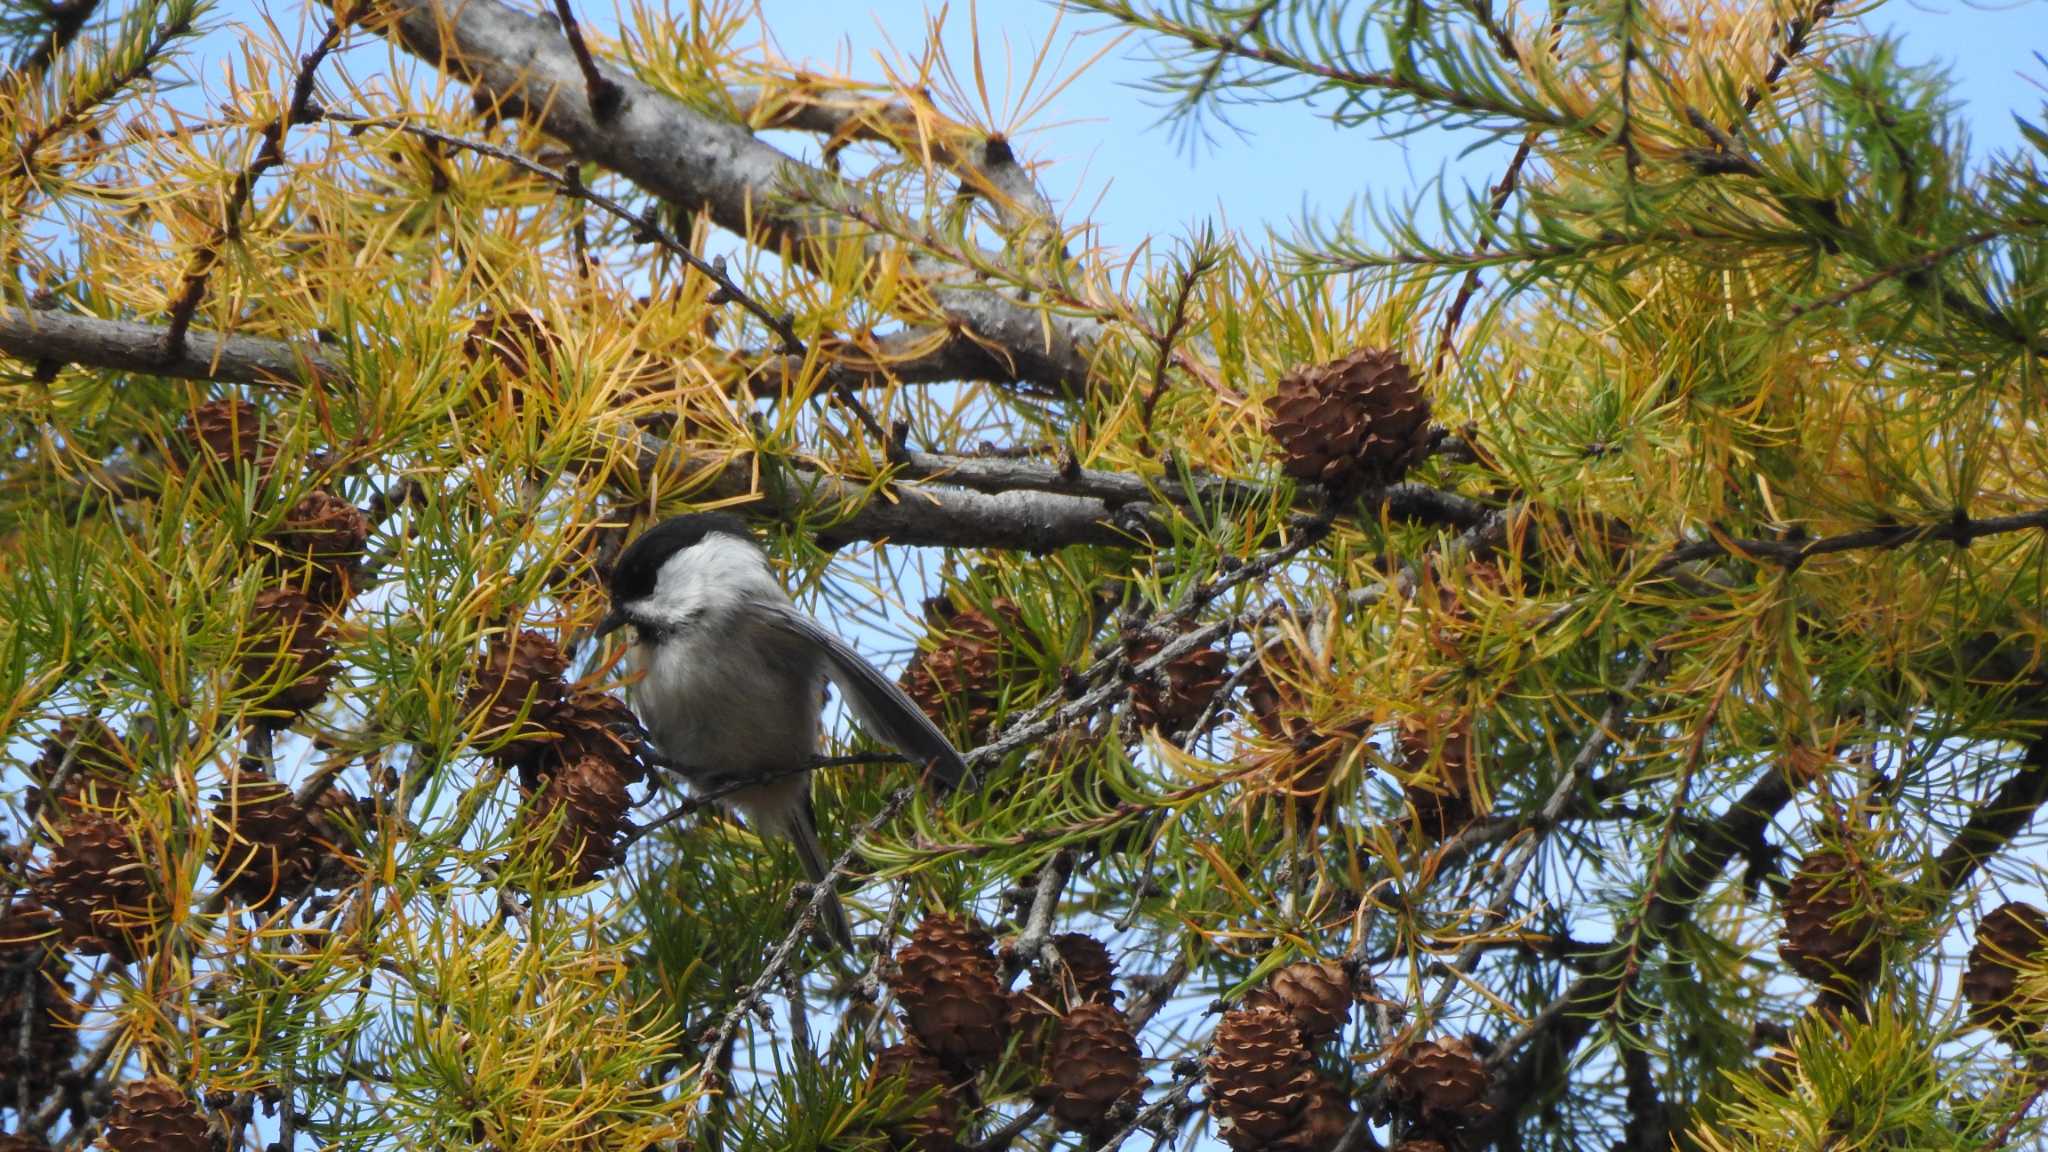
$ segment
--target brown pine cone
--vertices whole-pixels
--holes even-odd
[[[967,740],[961,747],[984,742],[1001,716],[1007,693],[1017,675],[1011,636],[1022,626],[1014,603],[1006,599],[995,600],[986,613],[973,606],[959,607],[942,598],[927,603],[928,624],[933,635],[931,646],[920,648],[908,664],[901,683],[906,692],[935,722]]]
[[[1866,883],[1842,853],[1822,851],[1809,854],[1788,886],[1783,901],[1785,918],[1779,950],[1793,969],[1810,981],[1845,991],[1859,989],[1877,974],[1882,957],[1877,937],[1881,921]]]
[[[1266,406],[1270,414],[1269,433],[1283,451],[1283,469],[1289,476],[1335,488],[1393,485],[1424,454],[1430,443],[1431,404],[1398,351],[1362,347],[1332,362],[1299,366],[1284,375]]]
[[[1440,1141],[1428,1139],[1410,1139],[1403,1141],[1394,1148],[1393,1152],[1450,1152],[1449,1148]]]
[[[1483,1119],[1489,1110],[1484,1100],[1491,1083],[1489,1073],[1469,1042],[1459,1037],[1416,1043],[1391,1059],[1384,1070],[1391,1098],[1424,1124],[1464,1125]]]
[[[1149,674],[1138,674],[1131,684],[1132,716],[1140,729],[1157,728],[1163,735],[1178,736],[1187,732],[1199,721],[1226,680],[1227,655],[1214,647],[1207,647],[1185,652]],[[1135,625],[1123,631],[1124,658],[1134,666],[1155,656],[1165,645]]]
[[[61,970],[61,961],[50,963],[45,944],[36,942],[17,947],[0,966],[0,1047],[0,1102],[11,1109],[18,1099],[25,1078],[31,1103],[40,1102],[55,1088],[76,1054],[78,1029],[83,1012]],[[22,926],[14,925],[0,931],[19,932]],[[34,1018],[26,1022],[23,1015],[32,1009]],[[24,1022],[26,1027],[27,1050],[23,1052]]]
[[[137,947],[151,935],[162,912],[151,882],[151,872],[139,854],[125,822],[112,816],[89,813],[72,817],[59,826],[47,866],[36,882],[36,898],[59,916],[65,945],[85,955],[106,954],[122,964],[134,960]]]
[[[346,602],[353,593],[363,553],[372,529],[368,517],[349,501],[325,489],[315,489],[293,506],[273,538],[278,546],[285,579],[323,607],[334,608]]]
[[[212,857],[216,875],[230,879],[230,890],[236,898],[255,906],[297,896],[309,885],[319,857],[308,842],[310,828],[290,789],[264,773],[236,768],[230,772],[213,814]]]
[[[561,678],[569,663],[552,641],[537,631],[521,630],[515,633],[495,636],[474,671],[464,707],[471,713],[482,712],[482,736],[491,740],[518,732],[523,738],[500,749],[499,757],[513,762],[535,750],[530,735],[544,729],[568,691]]]
[[[31,1138],[11,1133],[0,1133],[0,1152],[52,1152],[47,1144]]]
[[[1971,1007],[1971,1021],[1981,1026],[2003,1031],[2019,1024],[2048,1025],[2048,1005],[2020,995],[2020,968],[2048,968],[2048,913],[2026,902],[2007,902],[1984,917],[1978,925],[1961,988]]]
[[[902,1097],[908,1115],[889,1124],[886,1129],[893,1148],[907,1152],[956,1152],[962,1101],[945,1068],[914,1040],[888,1046],[876,1052],[869,1078],[871,1088],[900,1080]],[[915,1106],[918,1100],[929,1101],[920,1107]]]
[[[331,783],[304,813],[306,831],[302,850],[312,862],[312,881],[317,888],[328,889],[344,886],[359,872],[363,859],[356,846],[374,815],[374,805],[356,797],[337,783]]]
[[[251,610],[248,644],[239,666],[237,691],[252,691],[264,697],[265,704],[286,714],[267,721],[286,726],[295,716],[317,706],[325,697],[336,673],[333,648],[326,635],[326,618],[306,597],[295,591],[272,589],[259,594]]]
[[[555,737],[545,760],[566,765],[585,758],[601,759],[618,771],[627,783],[639,783],[644,777],[640,729],[630,708],[620,699],[595,687],[577,686],[561,704],[551,709],[545,723]],[[535,787],[535,780],[527,779],[528,787]]]
[[[1299,1129],[1319,1079],[1310,1052],[1300,1043],[1298,1026],[1287,1013],[1272,1007],[1249,1007],[1227,1012],[1215,1032],[1207,1065],[1207,1088],[1210,1110],[1217,1117],[1222,1138],[1238,1152],[1267,1148]]]
[[[1114,960],[1106,947],[1094,937],[1080,933],[1064,933],[1053,936],[1051,941],[1060,958],[1061,970],[1058,974],[1059,996],[1051,996],[1052,988],[1043,976],[1034,976],[1034,985],[1039,985],[1041,994],[1049,1003],[1071,1005],[1091,1001],[1113,1003],[1120,996],[1114,989]]]
[[[1326,1075],[1320,1073],[1297,1128],[1275,1144],[1276,1152],[1329,1152],[1347,1131],[1354,1117],[1354,1110],[1343,1087]]]
[[[180,1087],[160,1077],[127,1083],[115,1091],[102,1135],[108,1152],[213,1152],[212,1128],[189,1096]]]
[[[1007,1045],[1011,1005],[993,949],[993,939],[976,925],[941,915],[927,916],[895,956],[895,972],[887,978],[909,1029],[949,1070],[976,1072],[1000,1058]]]
[[[617,839],[625,829],[627,813],[632,803],[624,775],[607,760],[585,756],[548,774],[530,809],[535,819],[544,822],[560,811],[562,817],[550,846],[551,856],[558,865],[575,864],[575,883],[585,883],[617,862]]]
[[[1290,795],[1297,818],[1305,821],[1329,813],[1329,787],[1338,770],[1350,759],[1361,741],[1369,735],[1370,723],[1362,720],[1337,723],[1327,729],[1318,725],[1300,685],[1305,675],[1298,666],[1306,654],[1295,652],[1270,655],[1246,672],[1243,682],[1245,708],[1254,728],[1263,739],[1277,746],[1257,754],[1270,768],[1270,788]]]
[[[124,741],[105,724],[92,717],[76,717],[62,720],[55,735],[44,743],[41,756],[27,769],[36,786],[28,800],[28,810],[32,816],[52,801],[60,805],[64,814],[121,808],[138,770]]]
[[[1266,664],[1261,662],[1247,671],[1241,681],[1245,707],[1256,731],[1269,740],[1300,744],[1312,729],[1305,704],[1294,684],[1282,678],[1276,678]]]
[[[1299,1027],[1305,1044],[1312,1046],[1338,1033],[1349,1020],[1354,999],[1352,982],[1343,965],[1336,961],[1304,962],[1289,964],[1275,972],[1263,986],[1245,997],[1245,1007],[1272,1007],[1287,1013]]]
[[[192,410],[181,426],[181,436],[171,444],[171,454],[180,465],[207,464],[232,472],[241,463],[263,468],[272,452],[262,436],[262,417],[256,406],[245,400],[221,399],[204,402]]]
[[[1409,778],[1403,789],[1422,835],[1436,842],[1452,837],[1476,818],[1475,777],[1471,754],[1471,718],[1447,714],[1428,720],[1415,719],[1404,722],[1397,744],[1403,770]]]
[[[59,927],[57,916],[29,895],[17,898],[0,913],[0,966],[31,958],[38,963],[55,940]],[[4,1107],[4,1096],[0,1096],[0,1107]]]
[[[546,363],[561,346],[561,341],[548,327],[539,312],[530,308],[520,308],[508,311],[487,310],[480,315],[465,338],[463,348],[466,359],[489,363],[485,378],[503,387],[515,409],[522,405],[525,391],[530,387],[536,361]]]
[[[1128,1023],[1116,1008],[1102,1001],[1077,1004],[1061,1019],[1053,1035],[1049,1058],[1051,1112],[1061,1129],[1089,1133],[1104,1129],[1116,1104],[1137,1098],[1145,1084],[1139,1047]]]
[[[1059,1000],[1041,995],[1039,987],[1032,985],[1009,993],[1006,1015],[1006,1029],[1012,1041],[1011,1065],[1024,1073],[1033,1088],[1041,1082],[1040,1074],[1047,1062],[1051,1043],[1059,1018]]]

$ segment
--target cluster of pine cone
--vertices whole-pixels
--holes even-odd
[[[31,1101],[42,1101],[56,1086],[77,1051],[77,1029],[82,1017],[81,1004],[71,995],[57,917],[32,898],[19,899],[0,916],[0,1026],[9,1041],[0,1045],[0,1099],[13,1107],[24,1086]],[[214,1152],[213,1129],[191,1097],[168,1080],[153,1077],[128,1083],[115,1091],[100,1143],[109,1152]],[[47,1146],[22,1135],[0,1135],[0,1152],[47,1152]],[[18,1041],[26,1034],[26,1048]]]
[[[25,1061],[19,1044],[0,1044],[0,1090],[13,1102],[24,1083],[35,1100],[46,1096],[72,1058],[81,1009],[68,986],[69,955],[104,956],[123,965],[148,952],[168,917],[153,853],[131,820],[130,798],[141,780],[140,758],[127,740],[96,718],[63,720],[29,769],[28,815],[49,829],[45,858],[33,869],[30,888],[0,914],[0,1032],[29,1038]],[[235,690],[264,710],[256,722],[261,728],[283,728],[324,699],[335,675],[332,623],[355,592],[370,525],[361,511],[328,490],[316,489],[292,506],[266,544],[261,570],[269,586],[256,598],[235,669]],[[339,881],[349,873],[357,806],[344,790],[331,786],[305,807],[270,774],[247,767],[232,770],[209,817],[212,868],[226,893],[250,904],[266,904]],[[261,412],[245,400],[216,400],[195,407],[169,448],[173,468],[239,477],[246,469],[267,482],[281,457],[263,431]],[[147,1081],[117,1094],[105,1141],[115,1150],[204,1147],[156,1135],[175,1109]],[[205,1127],[182,1094],[170,1089],[184,1115]]]
[[[633,803],[628,788],[644,777],[639,729],[626,704],[594,687],[572,687],[563,678],[569,662],[553,642],[537,631],[521,629],[496,636],[473,671],[465,708],[481,718],[483,736],[495,744],[494,758],[517,772],[527,803],[526,818],[541,826],[560,816],[548,845],[551,861],[571,870],[576,883],[588,882],[618,862],[619,839],[630,827],[627,815]]]
[[[1338,961],[1303,961],[1282,968],[1225,1015],[1213,1034],[1205,1073],[1210,1110],[1225,1141],[1237,1152],[1328,1152],[1355,1120],[1346,1085],[1318,1065],[1317,1052],[1343,1030],[1359,997],[1350,971]],[[1490,1077],[1484,1062],[1467,1040],[1443,1039],[1413,1043],[1390,1058],[1382,1069],[1388,1120],[1399,1120],[1403,1137],[1396,1152],[1442,1152],[1459,1147],[1462,1134],[1487,1116]]]
[[[338,670],[332,638],[335,624],[360,586],[362,557],[372,527],[358,507],[326,488],[316,488],[293,505],[267,543],[263,570],[271,585],[254,599],[235,688],[266,709],[256,722],[270,728],[287,727],[326,698]],[[300,805],[288,788],[260,769],[245,767],[231,772],[212,815],[212,861],[236,898],[257,906],[296,897],[323,880],[338,880],[345,872],[358,804],[343,790],[330,786],[308,807]],[[260,411],[245,400],[216,400],[200,405],[188,417],[176,456],[185,467],[234,471],[246,467],[268,476],[280,459],[275,445],[262,434]],[[104,851],[115,851],[110,828],[86,839]]]
[[[98,720],[66,720],[28,771],[35,785],[28,804],[52,829],[47,858],[35,876],[34,900],[51,915],[63,946],[82,955],[106,955],[126,964],[146,950],[166,911],[152,878],[155,874],[128,820],[128,798],[140,772],[133,753],[119,736]],[[232,769],[210,816],[212,865],[220,881],[234,898],[259,906],[344,882],[357,858],[353,850],[359,807],[343,788],[330,785],[309,805],[302,805],[288,788],[260,770]]]
[[[908,1109],[889,1128],[894,1145],[917,1152],[957,1152],[963,1117],[979,1099],[973,1082],[980,1074],[1005,1068],[1041,1101],[1062,1129],[1101,1136],[1123,1120],[1146,1086],[1136,1037],[1116,1004],[1112,959],[1101,943],[1083,934],[1062,934],[1051,941],[1061,960],[1059,972],[1038,971],[1026,987],[1007,991],[992,936],[972,923],[937,914],[926,918],[896,954],[888,981],[901,1013],[907,1039],[877,1052],[871,1072],[872,1085],[899,1084]]]
[[[1209,1108],[1225,1141],[1238,1152],[1272,1148],[1278,1152],[1326,1152],[1352,1123],[1353,1113],[1345,1087],[1317,1066],[1316,1050],[1339,1033],[1349,1019],[1355,999],[1351,978],[1341,963],[1301,962],[1282,968],[1222,1018],[1213,1035],[1205,1073]]]
[[[265,722],[282,728],[324,700],[336,673],[332,635],[335,620],[359,588],[362,555],[372,529],[368,517],[353,504],[326,488],[315,488],[292,506],[266,544],[265,571],[271,584],[256,600],[236,686],[271,710]],[[244,400],[213,400],[199,406],[189,415],[173,454],[183,467],[235,472],[245,466],[266,477],[277,467],[279,451],[263,434],[259,409]]]
[[[28,807],[52,830],[44,862],[33,870],[30,888],[0,914],[0,1034],[27,1038],[26,1050],[16,1043],[0,1044],[0,1100],[17,1101],[23,1087],[38,1102],[55,1089],[74,1056],[82,1009],[68,978],[73,955],[104,956],[119,964],[131,963],[151,950],[169,912],[155,881],[160,870],[129,819],[129,798],[141,775],[135,754],[122,738],[98,720],[72,719],[62,724],[27,770],[33,784]],[[302,808],[289,790],[262,773],[240,770],[228,780],[211,816],[213,863],[220,884],[235,897],[257,905],[339,882],[349,874],[356,804],[332,786],[309,808]],[[118,1152],[211,1147],[156,1136],[161,1124],[203,1123],[181,1093],[158,1083],[118,1097],[106,1144]],[[123,1113],[120,1102],[131,1097],[135,1106]]]

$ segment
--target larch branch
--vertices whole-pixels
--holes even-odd
[[[857,201],[862,193],[830,173],[799,161],[732,122],[699,111],[600,60],[596,65],[622,92],[620,107],[609,117],[599,116],[582,94],[587,84],[572,48],[554,24],[492,0],[396,0],[385,8],[392,18],[375,26],[407,50],[479,87],[502,108],[523,115],[582,159],[605,166],[680,207],[706,213],[721,227],[770,246],[786,242],[798,263],[814,263],[841,242],[852,238],[895,258],[905,253],[834,216],[794,205],[789,194],[796,189],[821,189],[833,200]],[[1022,379],[1078,394],[1090,380],[1087,350],[1103,332],[1096,321],[1055,315],[986,286],[963,283],[965,271],[919,253],[910,262],[940,308],[968,335],[1005,350]]]

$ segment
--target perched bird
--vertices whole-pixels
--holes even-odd
[[[645,531],[623,550],[609,577],[610,609],[596,635],[631,626],[629,701],[658,751],[684,770],[693,787],[706,791],[733,789],[726,797],[756,830],[792,840],[807,876],[814,884],[826,881],[830,860],[819,839],[810,796],[810,766],[819,753],[827,680],[838,685],[855,718],[872,736],[918,762],[942,790],[958,785],[967,770],[959,752],[897,684],[793,604],[763,550],[736,516],[696,512],[671,518]],[[833,895],[824,906],[825,928],[843,948],[852,939],[843,908]]]

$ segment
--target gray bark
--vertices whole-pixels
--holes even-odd
[[[644,481],[666,476],[699,478],[705,499],[757,498],[747,512],[783,518],[845,508],[846,517],[820,530],[827,543],[882,539],[901,544],[1048,551],[1072,545],[1143,546],[1172,508],[1224,502],[1264,503],[1274,494],[1260,485],[1207,475],[1182,480],[1065,466],[1054,462],[905,451],[899,458],[898,480],[877,496],[866,480],[839,478],[796,463],[769,464],[749,454],[692,453],[636,430],[630,432]],[[31,364],[43,361],[227,383],[291,386],[316,377],[335,387],[349,386],[341,360],[312,344],[192,330],[181,357],[163,359],[163,326],[0,307],[0,351]],[[1360,502],[1357,512],[1415,523],[1467,529],[1488,513],[1477,501],[1419,484],[1399,484]],[[1315,503],[1322,494],[1306,488],[1296,494],[1303,503]]]
[[[295,386],[310,378],[345,379],[344,368],[312,341],[290,342],[250,336],[224,336],[193,330],[178,355],[167,357],[163,353],[166,329],[162,326],[0,306],[0,351],[30,363],[49,361],[175,378],[248,384]]]
[[[768,241],[789,240],[798,261],[808,260],[813,243],[832,244],[845,233],[846,222],[820,209],[791,202],[792,189],[839,203],[858,204],[862,194],[831,173],[800,162],[756,137],[741,125],[695,109],[603,61],[598,68],[622,93],[621,105],[609,116],[598,116],[588,104],[582,72],[565,37],[554,23],[491,0],[393,0],[383,8],[398,18],[388,27],[405,49],[481,88],[507,110],[523,115],[584,160],[608,167],[671,202],[708,213],[722,228]],[[1079,393],[1089,382],[1086,348],[1103,334],[1095,321],[1052,315],[989,286],[964,283],[969,273],[924,256],[913,260],[947,317],[1003,350],[1017,379]],[[870,238],[867,243],[879,251],[887,242]],[[950,339],[972,344],[964,333]]]

